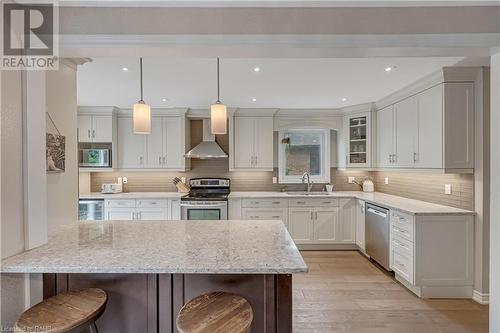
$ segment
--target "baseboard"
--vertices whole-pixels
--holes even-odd
[[[473,292],[472,299],[478,303],[484,305],[489,304],[489,293],[480,293],[479,291],[475,290],[473,290]]]
[[[306,250],[304,251],[311,250],[358,250],[358,246],[355,244],[297,244],[297,248],[300,250]]]

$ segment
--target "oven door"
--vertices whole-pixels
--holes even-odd
[[[227,220],[227,201],[209,201],[205,202],[189,201],[181,201],[181,219],[186,220]]]

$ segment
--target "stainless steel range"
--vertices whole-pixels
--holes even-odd
[[[227,218],[228,196],[230,192],[230,180],[226,178],[193,178],[188,182],[191,188],[189,194],[181,199],[181,218],[185,220],[226,220]]]

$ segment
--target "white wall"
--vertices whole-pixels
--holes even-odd
[[[1,163],[1,211],[0,215],[1,221],[1,259],[20,252],[24,250],[23,198],[22,163],[22,113],[22,76],[20,71],[1,71],[0,90],[1,109],[0,122],[1,133],[0,137]],[[0,300],[0,326],[8,327],[13,323],[19,313],[24,310],[24,275],[1,275]]]
[[[500,170],[500,53],[498,53],[491,58],[491,155],[491,170],[495,170],[491,175],[491,194],[490,203],[492,208],[490,214],[490,283],[490,332],[500,333],[500,235],[500,210],[497,205],[500,201],[500,173],[497,171]]]
[[[47,173],[47,207],[48,229],[49,233],[53,231],[59,226],[70,223],[75,223],[78,218],[78,185],[77,136],[76,67],[71,62],[61,61],[58,71],[47,71],[46,76],[46,89],[47,109],[56,126],[60,133],[66,137],[66,155],[65,172],[61,173]],[[52,132],[56,132],[55,128],[47,118],[47,131]]]

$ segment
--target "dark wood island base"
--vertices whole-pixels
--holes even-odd
[[[151,274],[73,273],[69,274],[55,273],[43,273],[43,288],[44,298],[63,292],[93,287],[100,288],[106,291],[108,295],[108,301],[105,313],[97,322],[100,333],[143,333],[157,333],[177,332],[175,325],[175,319],[182,306],[196,296],[213,291],[223,291],[235,293],[247,299],[251,304],[254,314],[251,332],[259,333],[270,332],[288,333],[292,331],[292,274]]]

